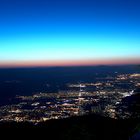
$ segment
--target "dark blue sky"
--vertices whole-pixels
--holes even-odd
[[[10,61],[26,61],[45,60],[49,61],[54,60],[79,60],[83,59],[86,60],[88,59],[93,60],[100,59],[133,58],[139,59],[140,53],[140,0],[0,0],[0,58],[1,62],[5,63]]]

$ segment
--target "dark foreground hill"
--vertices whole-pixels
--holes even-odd
[[[6,136],[14,137],[14,138],[18,136],[19,133],[20,137],[18,138],[22,138],[27,139],[29,136],[33,138],[38,138],[39,140],[46,139],[54,139],[59,140],[57,139],[64,140],[100,140],[98,139],[107,140],[130,140],[131,137],[137,132],[138,128],[137,128],[140,123],[140,121],[135,119],[131,120],[130,119],[126,120],[116,120],[99,116],[95,115],[86,115],[88,116],[73,117],[65,119],[59,120],[51,120],[44,123],[41,123],[37,125],[29,124],[31,123],[1,123],[0,126],[0,130],[1,134],[6,133]]]

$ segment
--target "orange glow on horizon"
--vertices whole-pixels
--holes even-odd
[[[2,68],[19,67],[45,67],[50,66],[48,67],[59,66],[90,66],[94,65],[92,66],[103,65],[123,65],[136,64],[140,64],[140,59],[136,59],[134,58],[132,59],[129,58],[125,59],[98,59],[82,60],[39,60],[21,61],[23,60],[15,61],[0,61],[0,67]]]

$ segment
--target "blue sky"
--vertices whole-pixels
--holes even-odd
[[[19,61],[52,60],[79,60],[88,59],[93,60],[97,59],[128,58],[135,58],[140,61],[140,3],[140,0],[19,0],[1,0],[0,3],[0,63],[10,61],[10,62]]]

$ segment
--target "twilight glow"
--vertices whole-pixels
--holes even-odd
[[[1,0],[0,3],[0,67],[16,67],[49,66],[63,66],[98,65],[140,64],[140,20],[139,16],[140,12],[140,4],[139,0]]]

